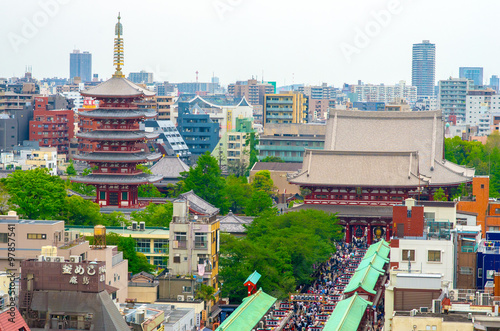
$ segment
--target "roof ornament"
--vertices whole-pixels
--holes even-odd
[[[119,12],[118,21],[115,26],[115,30],[114,49],[114,65],[116,68],[116,70],[112,77],[122,78],[126,77],[122,74],[121,68],[124,64],[124,56],[123,37],[122,39],[123,32],[123,28],[120,22],[121,17]]]

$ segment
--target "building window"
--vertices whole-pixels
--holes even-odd
[[[173,262],[176,263],[180,263],[181,261],[180,255],[178,254],[176,254],[173,259]]]
[[[472,268],[470,267],[460,267],[460,274],[465,275],[472,275]]]
[[[169,239],[155,239],[154,242],[154,252],[157,253],[164,253],[168,252]]]
[[[441,251],[437,250],[429,250],[428,253],[428,262],[441,262]]]
[[[185,293],[191,293],[192,291],[192,290],[191,286],[183,286],[182,292]]]
[[[8,241],[8,234],[6,233],[0,233],[0,243],[7,243]]]
[[[415,250],[411,250],[403,249],[402,252],[402,261],[415,261]]]
[[[122,192],[122,199],[120,200],[124,201],[128,200],[128,192]]]
[[[407,209],[407,218],[411,218],[412,216],[412,210],[411,209]]]
[[[36,234],[32,233],[30,234],[31,233],[27,234],[27,239],[35,239],[39,240],[42,239],[46,239],[46,234]]]
[[[150,253],[150,239],[136,239],[136,243],[137,245],[136,250],[137,252],[146,253]]]
[[[99,193],[99,199],[102,200],[106,200],[106,192],[102,191],[100,192]]]
[[[207,234],[205,233],[195,233],[195,248],[207,248],[208,245],[207,240]]]
[[[158,267],[162,268],[166,268],[167,266],[167,262],[166,264],[165,257],[163,256],[158,256],[160,257],[155,256],[153,259],[153,264]]]
[[[478,268],[478,278],[482,278],[482,271],[483,269],[482,268]]]

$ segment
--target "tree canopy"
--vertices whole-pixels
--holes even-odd
[[[140,211],[135,211],[131,213],[131,217],[134,221],[141,222],[145,222],[146,226],[169,227],[170,221],[172,220],[173,210],[173,205],[170,201],[165,204],[155,204],[151,203],[144,209]]]
[[[335,241],[342,239],[341,228],[338,224],[335,216],[317,210],[306,210],[279,215],[273,210],[265,212],[248,226],[247,236],[243,238],[237,238],[227,234],[221,236],[220,276],[222,284],[222,296],[228,296],[231,301],[238,301],[246,296],[246,290],[242,285],[246,278],[256,269],[262,276],[258,284],[266,293],[283,299],[300,284],[307,284],[312,281],[313,265],[321,263],[327,260],[335,250]]]
[[[48,220],[60,218],[65,210],[66,199],[65,183],[60,177],[51,175],[47,169],[37,169],[25,171],[18,170],[10,174],[7,178],[3,179],[3,183],[9,194],[9,203],[21,218],[30,219],[39,219]]]

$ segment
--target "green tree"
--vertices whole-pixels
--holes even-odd
[[[245,145],[249,147],[249,162],[245,176],[248,177],[250,171],[256,162],[258,162],[258,151],[256,146],[258,145],[259,140],[258,140],[255,132],[252,132],[246,135]]]
[[[222,284],[222,296],[229,296],[230,300],[240,300],[246,296],[246,291],[241,285],[248,276],[255,270],[263,275],[258,285],[268,293],[279,298],[286,298],[289,292],[293,291],[298,284],[309,284],[313,279],[314,265],[327,261],[335,250],[335,242],[343,236],[335,216],[317,210],[306,210],[279,215],[272,209],[264,212],[247,227],[247,236],[243,238],[236,238],[229,235],[221,235],[221,244],[220,275]]]
[[[445,194],[443,189],[442,188],[438,188],[434,193],[433,196],[433,200],[436,201],[447,201],[447,198]]]
[[[266,192],[269,195],[274,195],[274,191],[275,189],[273,181],[271,178],[271,174],[269,170],[263,170],[256,172],[252,180],[251,184],[254,190]]]
[[[66,197],[64,180],[57,176],[51,176],[48,169],[35,169],[26,171],[15,171],[2,181],[10,196],[9,202],[17,212],[21,218],[30,219],[54,219],[61,218],[65,208]]]
[[[140,211],[135,211],[131,213],[131,218],[135,221],[140,222],[144,222],[148,226],[153,226],[168,227],[172,219],[173,211],[173,205],[170,201],[165,204],[155,204],[151,203],[144,209]]]
[[[66,198],[67,216],[66,220],[68,225],[93,225],[102,224],[103,218],[98,204],[95,203],[90,200],[86,200],[79,196],[74,195]]]
[[[10,197],[5,186],[3,182],[0,182],[0,214],[3,215],[7,214],[7,213],[11,208],[11,206],[9,202]]]
[[[149,264],[147,258],[144,254],[136,252],[135,248],[136,242],[133,238],[129,237],[122,237],[118,244],[118,250],[123,252],[123,258],[128,260],[128,270],[134,274],[138,273],[142,271],[151,272],[155,269],[154,265]]]
[[[70,181],[69,187],[74,191],[83,195],[88,196],[94,196],[96,195],[96,191],[94,186],[92,185],[87,185],[83,183],[71,182]],[[97,167],[93,167],[95,168],[88,168],[83,170],[82,175],[82,176],[86,176],[92,173],[92,171],[97,169]]]
[[[66,170],[66,174],[69,176],[73,176],[77,174],[76,169],[75,171],[73,160],[70,160],[70,163]]]
[[[227,208],[224,197],[224,189],[225,183],[224,178],[221,177],[221,171],[216,160],[208,151],[199,157],[196,166],[191,168],[187,171],[181,173],[184,183],[184,190],[187,191],[193,190],[195,194],[219,208],[220,208],[223,213]]]
[[[273,201],[271,197],[264,191],[254,190],[251,197],[248,201],[246,205],[245,212],[246,215],[250,215],[255,216],[260,214],[264,211],[269,210],[273,205]]]
[[[199,288],[196,292],[196,298],[203,300],[205,304],[205,309],[206,309],[211,306],[211,303],[215,301],[215,289],[212,287],[201,283]]]
[[[102,224],[108,226],[121,226],[124,224],[125,226],[131,223],[126,219],[124,214],[118,211],[114,211],[108,214],[101,214],[102,216]]]
[[[263,162],[273,162],[284,163],[284,160],[279,157],[275,156],[268,156],[264,158],[260,161]]]
[[[225,193],[227,201],[228,207],[233,213],[237,214],[241,214],[247,206],[252,194],[253,189],[247,182],[246,177],[236,177],[232,175],[226,178]]]
[[[140,185],[138,188],[138,196],[141,197],[151,198],[152,197],[164,197],[164,195],[153,185],[155,184],[149,183],[151,184]],[[147,174],[152,174],[151,170],[147,167],[143,165],[139,164],[138,166],[137,164],[137,169],[142,171]]]

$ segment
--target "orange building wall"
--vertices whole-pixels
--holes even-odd
[[[477,219],[477,225],[480,225],[482,229],[482,236],[484,237],[487,229],[486,224],[486,217],[488,209],[489,197],[489,177],[486,176],[482,177],[473,177],[473,196],[475,196],[475,201],[459,201],[457,205],[457,210],[476,213],[478,214]]]

